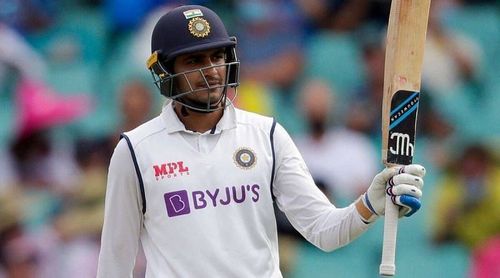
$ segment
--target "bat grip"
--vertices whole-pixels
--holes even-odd
[[[385,213],[384,226],[383,247],[382,254],[382,259],[379,270],[380,275],[385,276],[394,276],[396,268],[395,265],[395,261],[396,243],[398,223],[399,211],[399,207],[392,202],[390,195],[386,195]]]

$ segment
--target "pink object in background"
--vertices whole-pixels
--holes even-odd
[[[484,245],[480,247],[475,250],[472,256],[472,265],[471,278],[500,278],[500,235],[487,241]]]
[[[23,137],[39,130],[69,123],[86,115],[90,110],[90,98],[86,95],[82,95],[62,96],[57,94],[42,82],[25,79],[18,84],[16,95],[17,109],[17,115],[16,136]]]

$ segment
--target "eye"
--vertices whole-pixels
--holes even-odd
[[[221,63],[225,61],[225,56],[224,52],[219,52],[217,53],[212,56],[212,60],[217,63]]]
[[[186,60],[185,59],[185,63],[188,65],[193,65],[198,63],[198,59],[196,58],[190,58]]]

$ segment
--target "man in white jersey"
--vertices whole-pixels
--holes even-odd
[[[236,55],[236,39],[229,36],[220,18],[210,9],[200,6],[181,6],[170,11],[158,20],[152,35],[152,54],[147,63],[162,94],[169,99],[159,116],[131,131],[124,133],[114,152],[110,163],[105,207],[105,215],[97,277],[131,277],[140,241],[147,260],[146,277],[282,277],[279,267],[277,230],[273,202],[283,211],[293,226],[310,242],[326,252],[347,244],[368,229],[378,216],[384,214],[386,184],[390,184],[387,191],[401,208],[401,216],[413,214],[419,207],[425,169],[419,165],[410,165],[403,168],[388,168],[376,175],[366,193],[348,207],[336,208],[315,185],[301,156],[287,132],[271,118],[239,110],[231,105],[239,80],[238,70],[240,65]]]

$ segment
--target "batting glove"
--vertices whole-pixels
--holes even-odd
[[[390,195],[393,203],[400,206],[399,217],[406,216],[410,216],[416,212],[421,207],[420,197],[422,196],[423,178],[426,172],[423,166],[416,164],[401,166],[386,168],[381,172],[375,176],[368,190],[361,197],[364,204],[374,215],[366,221],[372,222],[379,216],[385,214],[385,204],[386,194]]]

